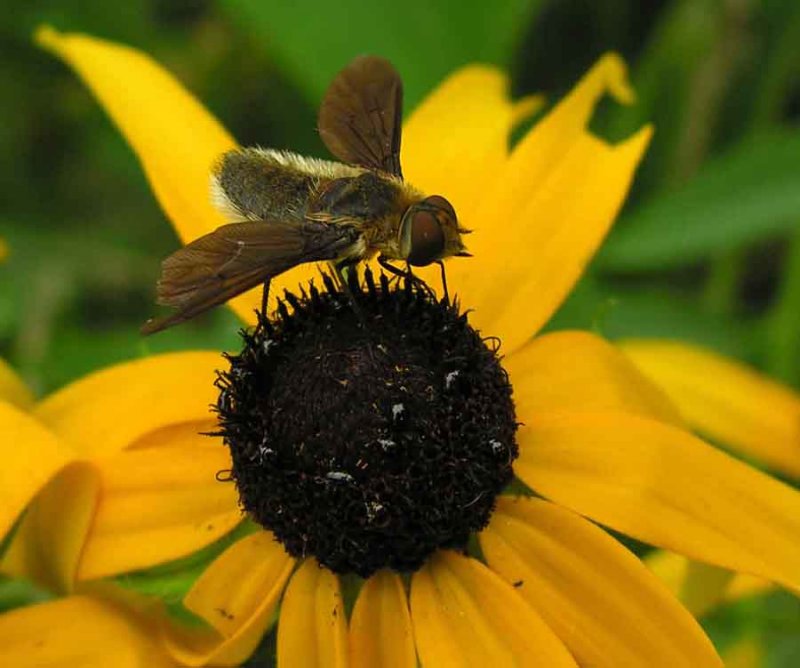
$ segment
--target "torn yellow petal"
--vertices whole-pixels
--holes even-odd
[[[43,400],[35,410],[36,417],[67,441],[82,455],[94,457],[113,454],[135,445],[136,441],[151,432],[170,425],[213,418],[209,405],[216,401],[218,390],[214,387],[215,369],[225,368],[226,363],[218,352],[187,352],[157,355],[107,368],[84,377]]]
[[[631,98],[623,63],[615,56],[606,56],[587,74],[574,90],[532,129],[482,191],[473,233],[464,240],[475,258],[448,262],[448,279],[464,304],[475,309],[472,319],[482,331],[500,336],[508,353],[516,349],[545,323],[573,286],[608,231],[626,195],[636,167],[648,143],[652,131],[647,127],[615,147],[589,134],[586,125],[596,101],[607,91],[626,101]]]
[[[31,408],[34,402],[34,397],[32,392],[23,381],[6,361],[0,358],[0,400],[6,401],[20,408],[27,410]]]
[[[630,361],[613,346],[601,338],[587,332],[564,331],[538,337],[504,360],[503,364],[511,379],[517,415],[522,422],[534,421],[536,413],[563,410],[617,410],[634,413],[672,423],[680,423],[677,411],[659,388],[646,379]]]
[[[544,95],[532,94],[519,99],[513,103],[512,114],[512,127],[515,127],[529,119],[535,114],[542,109],[546,101]]]
[[[644,563],[670,590],[695,617],[702,617],[719,604],[724,598],[734,576],[732,572],[708,564],[692,561],[683,556],[659,549],[645,558]]]
[[[321,568],[314,558],[309,558],[299,568],[290,581],[281,605],[277,639],[277,665],[281,668],[290,668],[294,666],[303,666],[309,668],[339,668],[347,666],[347,627],[338,577],[325,568]]]
[[[428,96],[412,114],[404,126],[402,142],[402,160],[404,175],[408,181],[428,194],[442,194],[453,204],[462,225],[470,227],[477,222],[474,218],[475,207],[487,182],[502,167],[508,152],[508,141],[513,119],[513,105],[508,95],[508,78],[504,73],[494,67],[473,65],[462,69],[453,74]]]
[[[100,668],[165,668],[176,666],[147,628],[129,613],[112,603],[85,596],[74,596],[17,609],[0,615],[0,665],[17,668],[63,667]]]
[[[295,562],[269,532],[261,531],[237,541],[211,563],[192,587],[183,601],[185,607],[209,623],[213,631],[203,632],[181,631],[175,623],[167,627],[165,639],[172,656],[183,665],[193,666],[216,665],[238,665],[250,656],[260,641],[269,624],[273,621],[277,605]]]
[[[565,644],[580,665],[614,668],[618,666],[648,665],[668,667],[722,666],[712,645],[694,619],[647,570],[637,558],[606,533],[581,517],[543,500],[501,497],[489,526],[480,535],[480,543],[488,565],[510,583],[516,583],[518,592],[534,607]]]
[[[497,197],[496,205],[504,216],[523,210],[530,200],[531,193],[549,181],[553,169],[564,157],[564,153],[572,150],[574,144],[582,139],[590,138],[588,123],[600,98],[608,93],[618,102],[629,104],[634,101],[634,94],[628,82],[626,66],[617,54],[606,54],[591,68],[571,91],[546,115],[535,126],[516,146],[501,174],[496,175],[491,195]],[[534,220],[514,223],[510,218],[507,223],[516,227],[526,227],[538,221]]]
[[[185,556],[213,542],[231,530],[241,519],[235,486],[231,483],[221,483],[216,478],[217,472],[231,469],[230,455],[218,439],[198,434],[199,425],[190,423],[166,434],[164,443],[126,451],[96,462],[102,478],[103,494],[84,551],[79,570],[79,579],[92,579],[149,567]]]
[[[465,305],[475,309],[470,316],[472,324],[486,333],[500,336],[506,353],[513,352],[533,336],[559,306],[581,274],[609,230],[629,188],[635,169],[649,141],[651,130],[646,128],[614,148],[587,134],[582,134],[569,145],[559,161],[553,164],[545,180],[530,187],[527,202],[518,210],[504,214],[488,206],[477,214],[481,224],[467,239],[468,248],[476,257],[454,260],[448,264],[448,278]]]
[[[75,455],[68,446],[30,416],[15,406],[0,400],[0,435],[3,444],[4,460],[0,470],[0,541],[7,534],[22,511],[45,484],[62,468],[75,459]]]
[[[349,630],[350,666],[354,668],[370,668],[377,666],[388,668],[415,668],[417,664],[412,628],[407,599],[403,583],[397,574],[383,570],[371,576],[361,588],[352,613]]]
[[[536,492],[614,529],[638,539],[717,566],[769,579],[800,592],[800,493],[717,450],[683,430],[655,421],[623,413],[582,413],[539,414],[536,420],[519,428],[520,456],[515,465],[515,473]]]
[[[88,462],[72,462],[59,472],[40,493],[29,508],[7,552],[3,555],[2,570],[17,577],[25,577],[54,592],[63,594],[73,591],[79,562],[87,535],[94,519],[100,493],[100,477],[98,469]]]
[[[622,349],[644,373],[667,392],[690,425],[709,437],[794,477],[800,477],[800,395],[750,368],[701,347],[673,341],[655,340],[630,340],[620,344]]]
[[[418,652],[422,665],[440,668],[526,665],[555,667],[577,665],[556,635],[511,586],[478,561],[449,552],[439,552],[413,576],[411,587],[411,612]]]

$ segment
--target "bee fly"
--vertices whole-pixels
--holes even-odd
[[[328,260],[340,273],[342,268],[378,254],[382,265],[392,269],[387,260],[402,261],[414,266],[424,266],[454,255],[467,256],[455,212],[444,196],[426,196],[403,180],[400,162],[402,107],[402,81],[390,62],[374,56],[359,56],[337,75],[325,94],[318,117],[319,133],[330,152],[342,162],[306,158],[290,152],[257,148],[236,149],[222,155],[211,172],[211,195],[214,203],[231,222],[195,240],[165,259],[157,286],[157,303],[175,308],[175,312],[162,318],[149,320],[141,329],[147,335],[183,322],[258,285],[265,285],[265,303],[270,279],[301,263]]]

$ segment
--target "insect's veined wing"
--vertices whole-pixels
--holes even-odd
[[[353,228],[310,221],[297,223],[250,221],[225,225],[183,247],[163,261],[161,276],[157,285],[157,300],[159,304],[174,307],[176,312],[162,318],[148,320],[141,329],[143,334],[151,334],[188,320],[299,264],[314,261],[335,259],[355,241],[356,234]]]
[[[319,114],[318,123],[319,132],[327,148],[340,160],[365,167],[377,169],[402,177],[400,158],[402,114],[402,82],[398,73],[387,60],[374,56],[358,56],[338,74],[329,87],[323,99]]]

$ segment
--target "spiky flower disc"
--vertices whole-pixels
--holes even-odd
[[[348,296],[325,277],[323,291],[312,287],[299,298],[287,293],[277,313],[272,321],[262,317],[254,331],[243,332],[244,348],[240,355],[229,357],[230,369],[220,374],[218,407],[222,434],[232,453],[233,473],[243,507],[256,521],[271,530],[293,556],[312,556],[333,571],[367,576],[383,566],[400,571],[415,570],[437,548],[464,548],[469,535],[486,525],[498,493],[512,478],[512,463],[517,455],[515,415],[508,378],[499,363],[496,346],[488,346],[453,303],[437,299],[421,282],[390,282],[383,274],[377,283],[368,271],[362,285],[351,279]]]

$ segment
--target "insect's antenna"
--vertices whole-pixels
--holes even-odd
[[[441,280],[443,288],[445,303],[449,303],[450,301],[447,282],[446,276],[446,272],[443,260],[438,260],[437,263],[439,265],[441,274]]]

